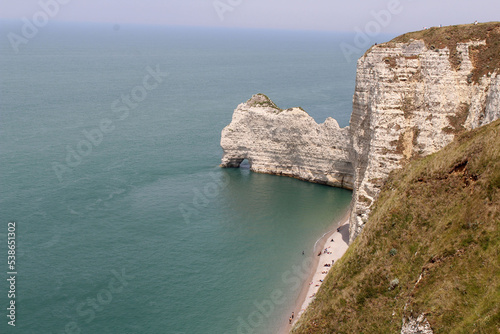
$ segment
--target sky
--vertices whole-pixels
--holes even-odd
[[[8,1],[0,2],[0,18],[19,20],[25,18],[32,21],[38,18],[43,20],[44,11],[50,21],[79,22],[97,22],[115,24],[144,24],[239,28],[252,28],[298,30],[350,31],[366,31],[370,29],[383,33],[401,33],[418,30],[424,27],[468,23],[500,20],[500,0],[319,0],[14,0]]]

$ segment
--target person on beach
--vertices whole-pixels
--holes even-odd
[[[292,322],[292,317],[289,317],[289,324],[293,323]]]
[[[305,255],[304,251],[302,251],[302,255]]]
[[[293,321],[294,318],[294,312],[292,312],[292,316],[291,317]]]

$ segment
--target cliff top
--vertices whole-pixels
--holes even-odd
[[[275,109],[278,111],[282,111],[269,97],[264,94],[260,93],[254,95],[245,103],[250,107],[266,107]]]
[[[440,27],[432,27],[428,29],[414,32],[410,32],[399,36],[390,41],[389,43],[407,43],[413,40],[422,40],[429,46],[433,45],[438,48],[450,47],[458,43],[462,43],[470,41],[476,41],[483,40],[492,33],[496,34],[500,33],[500,22],[490,22],[486,23],[469,24]]]
[[[372,213],[362,233],[350,247],[345,255],[333,266],[311,305],[301,318],[292,333],[362,333],[400,333],[403,318],[425,316],[436,333],[497,333],[500,314],[500,266],[498,262],[498,224],[500,217],[500,120],[490,124],[459,136],[454,142],[437,153],[414,161],[401,170],[393,172],[374,205]]]
[[[486,41],[486,45],[471,46],[471,58],[474,68],[472,79],[473,82],[478,82],[479,78],[497,69],[500,69],[500,22],[490,22],[486,23],[457,25],[442,27],[434,27],[425,30],[407,33],[397,37],[381,46],[392,47],[396,43],[409,43],[415,40],[422,40],[429,49],[441,49],[448,48],[450,51],[450,62],[455,69],[459,67],[460,63],[460,58],[457,51],[457,43],[464,43],[472,41]]]
[[[278,114],[284,111],[289,111],[300,110],[300,112],[310,116],[302,107],[298,107],[286,109],[282,109],[277,106],[269,97],[264,94],[260,93],[254,95],[248,100],[244,103],[249,107],[266,108],[270,108],[272,112]]]

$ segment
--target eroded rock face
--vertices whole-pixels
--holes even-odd
[[[410,317],[408,319],[404,319],[401,331],[401,334],[433,334],[433,331],[431,327],[424,314],[422,314],[416,318]]]
[[[323,124],[317,124],[313,118],[299,108],[281,110],[265,95],[257,94],[245,103],[239,105],[234,112],[232,122],[222,130],[221,145],[224,151],[221,167],[238,167],[243,160],[247,159],[253,171],[263,173],[291,176],[301,179],[343,188],[352,189],[353,183],[353,170],[349,154],[350,141],[348,128],[341,129],[335,119],[329,117]]]
[[[387,178],[389,173],[413,157],[424,156],[439,150],[451,142],[457,133],[465,128],[471,129],[489,123],[499,117],[500,76],[495,73],[481,78],[478,84],[472,83],[470,79],[473,68],[469,53],[470,46],[484,45],[485,41],[479,41],[457,44],[457,51],[460,65],[457,70],[451,66],[449,49],[428,49],[422,40],[409,43],[385,44],[373,47],[369,53],[358,61],[356,86],[353,102],[353,111],[350,123],[352,143],[352,160],[355,171],[355,182],[350,227],[350,237],[351,241],[358,235],[368,218],[370,211],[370,207],[379,194],[381,186]]]
[[[471,80],[474,67],[470,52],[472,47],[484,45],[486,41],[474,41],[456,44],[456,55],[458,65],[452,64],[448,48],[430,48],[422,41],[416,40],[405,43],[388,43],[375,46],[358,61],[356,84],[353,101],[353,109],[349,127],[340,128],[334,119],[329,118],[322,124],[318,124],[305,112],[299,108],[281,110],[263,94],[257,94],[234,110],[232,122],[222,132],[221,145],[224,151],[221,167],[238,167],[243,159],[248,159],[252,170],[258,172],[292,176],[302,179],[354,190],[350,222],[350,241],[360,233],[370,214],[370,208],[391,171],[400,167],[413,157],[424,156],[439,150],[451,142],[457,133],[465,129],[471,129],[490,123],[500,117],[500,72],[496,69],[480,78],[478,82]]]

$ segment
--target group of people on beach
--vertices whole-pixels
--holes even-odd
[[[326,275],[334,263],[334,262],[333,258],[331,264],[330,263],[326,263],[325,262],[324,267],[326,267],[326,270],[324,270],[320,273]],[[332,253],[329,249],[332,247],[326,247],[324,250],[319,252],[317,256],[321,256],[323,254],[332,254]],[[323,279],[319,279],[317,284],[315,284],[315,287],[319,287],[322,282],[323,284],[324,280]],[[289,318],[289,324],[293,324],[292,323],[294,319],[294,314],[292,311],[292,315]],[[341,234],[341,227],[338,227],[336,231]],[[308,298],[314,298],[316,294],[316,293],[314,293]],[[302,251],[302,255],[306,255],[304,251]],[[309,286],[313,284],[312,280],[309,284]],[[332,237],[331,242],[334,242],[334,239]]]
[[[333,253],[329,251],[329,247],[330,248],[329,246],[327,249],[326,247],[323,251],[323,254],[331,254]],[[320,251],[318,254],[318,256],[321,256],[322,252]],[[333,242],[333,239],[332,240]]]
[[[329,268],[334,264],[334,260],[332,258],[332,262],[331,264],[327,263],[324,264],[324,267],[327,267],[327,270],[322,271],[321,273],[326,275],[328,272]],[[318,254],[318,256],[321,256],[323,252],[323,254],[333,254],[329,250],[330,247],[328,247],[324,249],[322,253],[321,250]],[[316,285],[314,286],[318,288],[323,281],[321,278]],[[317,293],[313,293],[309,298],[314,298],[316,294]],[[337,230],[338,233],[341,233],[341,227],[338,227]],[[313,283],[312,280],[309,284],[310,285],[314,284]],[[332,237],[331,242],[334,242],[334,240]]]

